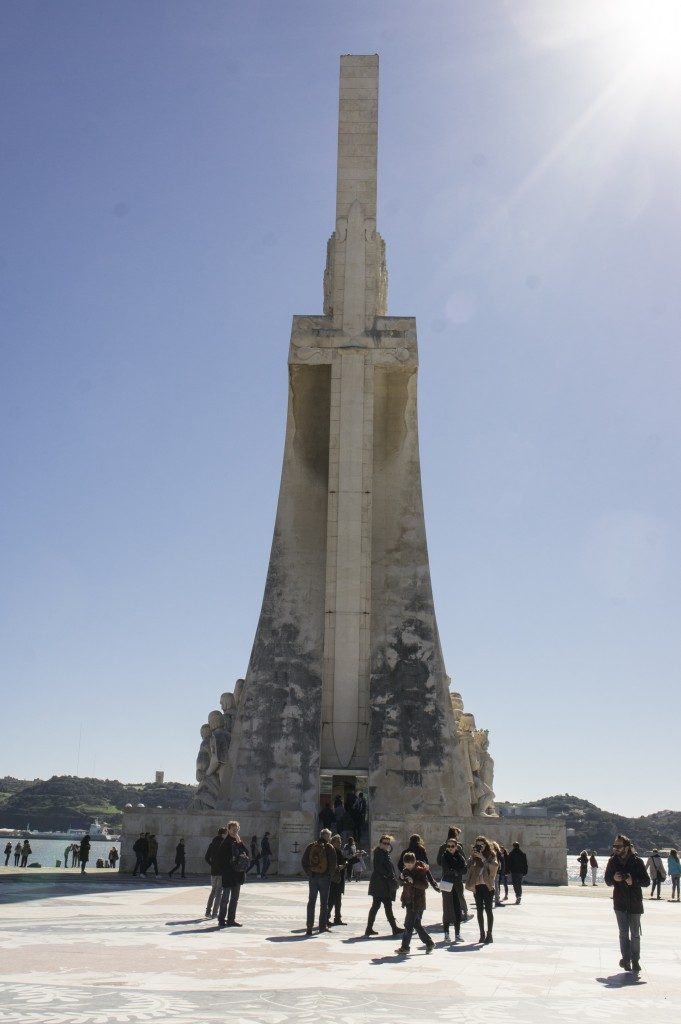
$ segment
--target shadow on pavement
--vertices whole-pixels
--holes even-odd
[[[645,980],[638,975],[631,972],[623,972],[607,977],[597,977],[596,981],[608,988],[621,988],[635,986],[641,984],[646,984]]]

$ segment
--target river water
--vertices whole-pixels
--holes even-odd
[[[36,863],[44,867],[54,868],[59,860],[64,867],[64,850],[70,845],[70,841],[65,839],[59,840],[35,839],[28,838],[33,853],[29,856],[29,864]],[[115,847],[120,854],[120,842],[102,841],[91,841],[89,867],[95,866],[98,857],[107,860],[110,848]],[[16,838],[2,837],[0,841],[0,852],[4,851],[7,842],[11,840],[13,849],[20,840]],[[14,865],[13,854],[9,862],[9,867]],[[0,863],[4,865],[4,854]],[[72,859],[69,855],[69,867]]]

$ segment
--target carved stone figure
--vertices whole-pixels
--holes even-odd
[[[204,779],[210,760],[210,750],[209,746],[210,732],[210,727],[207,723],[202,725],[200,730],[201,742],[196,762],[196,778],[199,783]]]
[[[494,762],[489,752],[489,739],[488,730],[479,729],[473,734],[478,757],[479,767],[477,775],[480,784],[477,788],[480,794],[474,810],[475,815],[495,814],[493,785],[494,769]]]
[[[208,745],[209,761],[202,778],[200,779],[198,788],[190,807],[194,809],[214,809],[217,805],[220,790],[221,776],[221,769],[227,760],[231,738],[231,718],[229,727],[225,727],[225,717],[222,712],[212,711],[208,717],[208,723],[209,735],[207,741]],[[197,779],[198,777],[198,761],[197,763]]]

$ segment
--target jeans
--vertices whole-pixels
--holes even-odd
[[[383,905],[385,914],[388,921],[391,926],[393,933],[401,931],[395,919],[392,906],[392,901],[388,899],[382,899],[378,897],[373,897],[372,905],[369,912],[366,931],[368,932],[372,930],[378,910]]]
[[[270,855],[264,854],[262,857],[262,864],[261,868],[260,877],[264,879],[266,877],[271,861]]]
[[[236,909],[238,903],[241,885],[239,884],[228,886],[223,884],[220,902],[218,919],[221,924],[226,922],[231,924],[235,921]]]
[[[415,930],[423,943],[428,947],[434,945],[433,941],[423,927],[421,922],[423,910],[414,910],[411,906],[406,909],[404,932],[401,945],[404,950],[409,949],[413,931]]]
[[[492,935],[494,917],[493,912],[494,890],[489,890],[485,884],[475,886],[475,899],[477,914],[477,918],[480,930],[481,937],[485,938],[485,915],[487,920],[487,935]]]
[[[309,894],[307,906],[307,911],[306,924],[307,930],[311,930],[314,924],[316,902],[318,894],[320,901],[319,926],[320,930],[326,928],[328,923],[328,907],[329,899],[330,877],[327,873],[323,875],[313,875],[308,878],[309,888]]]
[[[443,929],[448,930],[451,924],[454,924],[455,934],[459,934],[462,917],[461,914],[461,909],[457,892],[453,890],[449,892],[442,891],[443,921]]]
[[[661,886],[662,882],[661,878],[658,876],[652,879],[651,890],[651,898],[655,897],[655,891],[657,887],[657,895],[659,899],[661,895]]]
[[[512,873],[511,876],[512,883],[516,898],[519,903],[522,895],[522,889],[523,875],[520,873]]]
[[[671,875],[672,887],[672,891],[671,898],[674,899],[675,894],[678,899],[680,894],[680,889],[681,875]]]
[[[638,961],[640,957],[640,914],[631,914],[626,911],[615,910],[619,931],[620,948],[623,959],[627,961]]]
[[[211,887],[206,908],[206,914],[212,914],[213,917],[217,917],[219,907],[222,893],[222,877],[219,875],[211,875]]]

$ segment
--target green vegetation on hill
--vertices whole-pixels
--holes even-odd
[[[68,776],[54,777],[46,781],[36,780],[10,792],[2,789],[3,779],[0,785],[0,827],[11,828],[24,828],[29,824],[33,830],[61,830],[69,827],[84,828],[90,825],[95,816],[114,827],[121,824],[123,807],[128,803],[143,803],[147,806],[181,809],[186,808],[195,789],[193,786],[171,782],[160,784],[124,784],[117,781]]]
[[[646,852],[654,848],[665,849],[681,847],[681,812],[665,810],[648,815],[632,818],[602,810],[590,802],[568,794],[540,798],[528,804],[518,804],[514,806],[545,806],[549,816],[565,818],[567,828],[574,831],[574,835],[568,835],[567,843],[569,853],[578,853],[583,849],[595,849],[602,854],[609,851],[614,836],[619,832],[629,835],[639,852]]]

